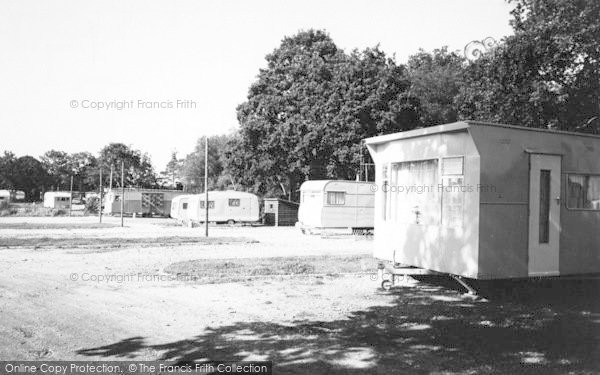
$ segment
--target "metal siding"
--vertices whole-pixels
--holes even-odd
[[[477,146],[481,150],[482,184],[491,184],[497,186],[497,194],[482,194],[482,215],[490,215],[481,219],[480,238],[482,245],[480,249],[481,269],[481,277],[488,278],[516,277],[527,276],[528,231],[529,215],[527,206],[529,201],[529,153],[556,154],[562,155],[561,193],[559,271],[561,275],[600,272],[600,211],[580,211],[567,209],[565,203],[566,188],[565,184],[566,174],[575,172],[600,174],[600,138],[578,135],[493,126],[482,124],[475,124],[469,129]],[[503,205],[508,207],[492,209],[486,205]],[[516,258],[525,264],[513,264]],[[507,262],[512,263],[515,270],[509,269]],[[498,257],[498,248],[502,251],[503,257]],[[521,217],[526,210],[524,222]],[[507,241],[511,243],[510,249],[507,245]],[[501,237],[509,235],[513,238]]]
[[[393,140],[370,148],[377,165],[376,172],[376,185],[378,189],[375,199],[375,227],[374,256],[381,259],[393,261],[437,271],[461,275],[468,277],[478,277],[478,258],[479,198],[477,193],[465,193],[463,224],[460,228],[449,228],[438,225],[428,225],[406,224],[383,219],[382,210],[383,201],[381,167],[382,163],[435,159],[443,157],[465,156],[465,185],[479,185],[479,158],[477,150],[468,133],[465,129],[461,131],[424,135],[419,137]]]

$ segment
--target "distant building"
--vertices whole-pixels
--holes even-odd
[[[283,226],[294,226],[298,220],[298,215],[299,203],[276,198],[264,198],[264,220],[266,225]]]

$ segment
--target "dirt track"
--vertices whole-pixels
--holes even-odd
[[[122,359],[217,360],[268,359],[274,361],[276,373],[395,373],[402,372],[513,373],[528,369],[545,373],[593,373],[600,370],[600,311],[596,289],[576,284],[573,288],[535,290],[523,296],[474,301],[444,286],[410,282],[391,292],[381,292],[368,274],[342,277],[272,277],[232,283],[202,284],[175,278],[163,272],[170,265],[185,260],[323,255],[336,256],[370,254],[372,242],[343,236],[331,238],[301,235],[293,228],[211,227],[211,235],[233,238],[252,238],[254,242],[235,241],[218,244],[103,248],[102,238],[122,237],[203,236],[203,230],[175,227],[162,220],[128,221],[129,228],[26,229],[20,228],[2,229],[2,224],[24,222],[23,218],[0,220],[0,238],[36,237],[56,238],[74,236],[93,238],[100,246],[68,248],[26,248],[0,249],[0,359]],[[27,220],[40,224],[47,222],[81,222],[82,218],[38,218]],[[84,222],[94,222],[95,218],[83,218]]]

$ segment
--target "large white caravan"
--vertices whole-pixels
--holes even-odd
[[[208,194],[208,222],[215,222],[232,223],[241,222],[255,222],[259,220],[260,211],[258,197],[250,193],[229,190],[227,191],[210,191]],[[194,194],[192,195],[182,195],[174,198],[171,203],[171,216],[179,221],[189,223],[202,222],[206,221],[205,198],[205,194]]]
[[[374,225],[374,195],[372,183],[368,182],[329,180],[314,180],[304,182],[300,188],[301,198],[298,216],[298,225],[303,232],[324,229],[350,229],[354,231],[372,229]]]

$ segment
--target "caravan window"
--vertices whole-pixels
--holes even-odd
[[[438,159],[414,161],[397,163],[393,163],[391,168],[390,199],[390,219],[394,221],[409,224],[438,225],[440,221],[440,201],[438,189]]]
[[[600,210],[600,175],[569,174],[568,176],[567,199],[567,207],[573,209],[577,209]]]
[[[463,173],[464,173],[463,157],[442,158],[442,185],[441,189],[442,197],[442,218],[441,216],[442,225],[450,227],[461,227],[463,224],[463,216],[464,198],[465,190]]]
[[[345,203],[345,192],[331,191],[327,193],[327,204],[332,205],[344,205]]]
[[[182,209],[185,210],[187,209],[188,205],[187,201],[186,203],[183,203],[182,205]]]
[[[214,201],[210,201],[209,199],[208,204],[208,208],[210,209],[214,209]],[[200,208],[203,209],[205,208],[205,201],[203,200],[201,201],[200,202]]]
[[[240,205],[240,199],[229,199],[228,202],[229,207],[239,207]]]

